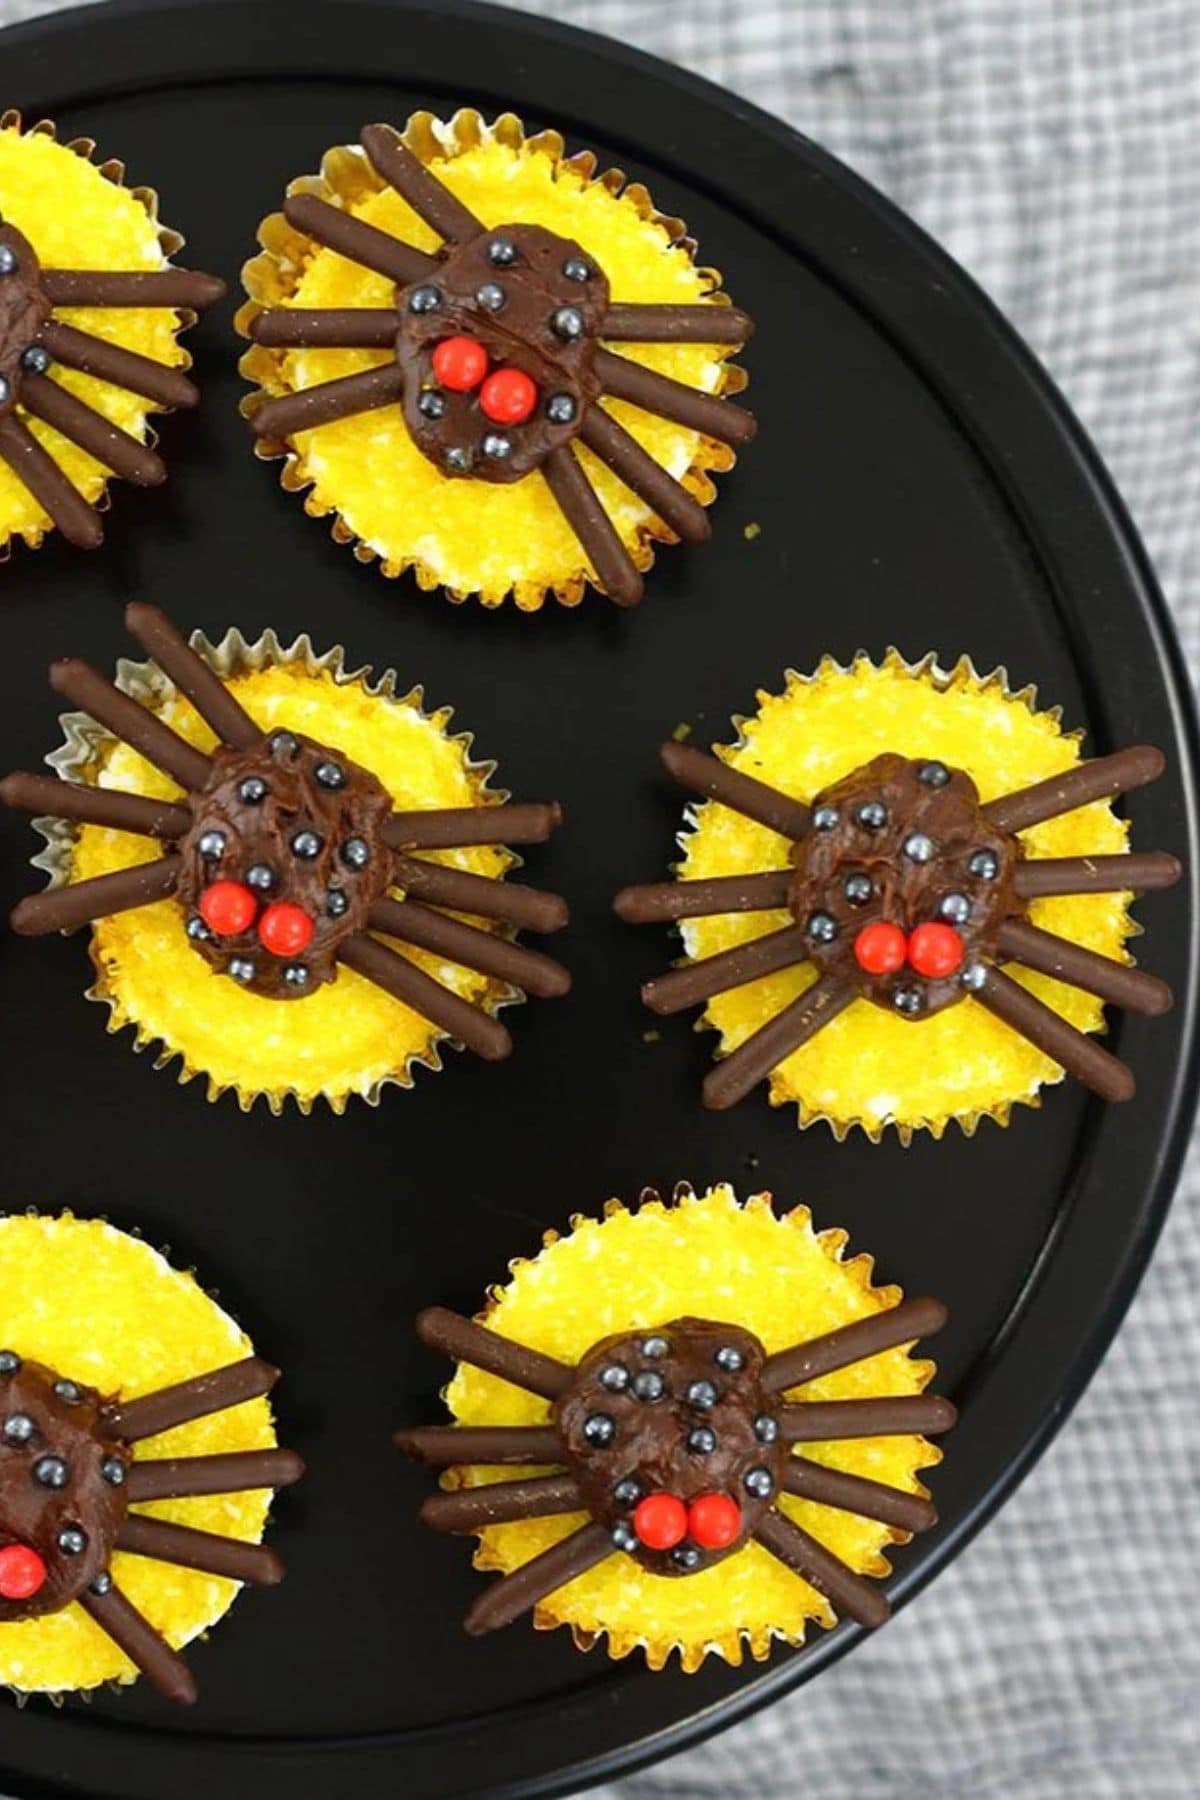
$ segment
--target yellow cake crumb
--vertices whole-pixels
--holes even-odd
[[[99,920],[92,930],[92,956],[100,978],[92,996],[109,1002],[113,1031],[129,1023],[137,1029],[138,1045],[162,1044],[162,1061],[182,1058],[181,1080],[204,1073],[212,1100],[231,1088],[245,1108],[261,1093],[277,1111],[290,1093],[306,1111],[321,1095],[339,1112],[352,1094],[374,1097],[386,1081],[412,1086],[414,1064],[440,1067],[437,1046],[446,1035],[403,1003],[348,968],[301,1001],[277,1001],[246,992],[210,968],[188,942],[182,908],[172,899]],[[471,764],[465,739],[448,735],[449,710],[425,714],[417,692],[400,699],[369,692],[365,682],[289,661],[237,674],[230,689],[264,731],[287,725],[359,763],[380,778],[398,808],[426,809],[480,804],[486,788],[487,770]],[[151,859],[160,852],[148,839],[90,824],[80,829],[73,848],[70,879],[83,879]],[[178,787],[124,743],[108,741],[90,777],[99,784],[162,798],[177,796]],[[501,982],[407,945],[391,945],[462,997],[493,1010],[511,991]],[[480,875],[500,877],[516,858],[500,845],[440,852],[430,858]],[[161,706],[161,716],[188,741],[209,750],[215,738],[183,696],[174,695]]]
[[[511,1264],[511,1282],[494,1291],[485,1322],[502,1335],[574,1365],[601,1338],[690,1316],[746,1327],[773,1353],[899,1303],[899,1288],[872,1286],[872,1258],[862,1254],[843,1261],[844,1231],[815,1232],[807,1207],[776,1217],[769,1194],[758,1194],[740,1205],[732,1188],[722,1183],[700,1196],[684,1191],[673,1205],[648,1197],[633,1211],[611,1201],[602,1220],[575,1217],[568,1235],[549,1234],[539,1256]],[[624,1556],[613,1556],[542,1601],[534,1617],[539,1629],[568,1624],[582,1648],[604,1635],[614,1658],[642,1647],[651,1666],[660,1668],[677,1648],[684,1669],[693,1672],[710,1652],[736,1665],[746,1649],[761,1661],[775,1637],[799,1644],[810,1620],[828,1628],[835,1616],[822,1595],[755,1543],[711,1568],[685,1578],[654,1576]],[[802,1446],[811,1459],[924,1496],[917,1472],[941,1461],[941,1451],[916,1435]],[[780,1507],[859,1574],[887,1575],[886,1547],[910,1535],[847,1512],[784,1495]],[[464,1363],[446,1391],[450,1411],[464,1425],[534,1425],[547,1420],[548,1402]],[[934,1374],[934,1365],[897,1347],[813,1381],[802,1390],[806,1399],[919,1394]],[[481,1532],[476,1567],[509,1572],[586,1522],[576,1514],[490,1526]],[[475,1485],[534,1471],[472,1467],[452,1471],[452,1485]]]
[[[188,1274],[175,1270],[150,1246],[99,1220],[21,1214],[0,1218],[0,1334],[4,1347],[107,1395],[130,1399],[252,1355],[250,1339]],[[76,1603],[58,1613],[18,1623],[0,1624],[0,1682],[26,1692],[60,1692],[137,1679],[136,1667]],[[175,1648],[183,1647],[222,1618],[240,1591],[238,1582],[117,1552],[111,1564],[115,1584]],[[277,1444],[269,1402],[262,1397],[174,1428],[134,1446],[135,1459],[201,1455],[272,1448]],[[267,1490],[146,1503],[138,1511],[186,1526],[256,1543],[263,1538],[271,1497]]]
[[[591,567],[539,471],[506,484],[445,478],[415,446],[395,405],[297,433],[285,486],[312,486],[305,505],[312,515],[339,514],[344,534],[382,559],[383,573],[393,577],[412,566],[422,587],[443,586],[455,600],[477,593],[484,606],[500,605],[510,592],[523,610],[539,609],[549,589],[568,605],[578,603]],[[619,192],[565,160],[556,134],[525,140],[513,121],[500,121],[490,130],[466,112],[442,129],[437,177],[487,225],[533,223],[578,241],[607,273],[614,301],[698,303],[720,285],[715,271],[697,268],[685,246],[673,244],[641,188]],[[394,284],[326,248],[315,248],[275,215],[261,229],[265,253],[246,266],[245,283],[254,303],[305,307],[382,307],[392,303]],[[331,151],[319,182],[302,181],[293,188],[340,200],[355,217],[431,252],[441,241],[394,190],[381,184],[359,151]],[[604,405],[653,457],[706,505],[715,495],[706,471],[730,467],[732,453],[695,432],[624,402],[608,400]],[[256,347],[243,358],[242,371],[272,393],[297,391],[383,363],[380,352],[333,349],[267,351]],[[677,343],[620,345],[621,354],[706,392],[734,391],[743,378],[727,364],[728,347]],[[584,447],[575,448],[621,538],[641,570],[651,563],[650,539],[672,537],[650,508]],[[413,147],[428,158],[429,143],[418,139]]]
[[[150,196],[121,187],[87,159],[41,130],[22,132],[18,124],[0,126],[0,215],[28,239],[44,267],[152,271],[168,265]],[[172,367],[190,367],[190,357],[177,341],[181,315],[169,308],[56,308],[56,319]],[[50,377],[138,441],[147,441],[154,404],[107,382],[55,364]],[[0,550],[16,537],[36,548],[53,525],[48,515],[6,465],[0,462]],[[94,504],[104,492],[110,476],[104,466],[45,423],[21,413],[24,422],[88,502]]]

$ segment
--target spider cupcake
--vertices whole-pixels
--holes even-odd
[[[935,1366],[907,1354],[914,1340],[941,1329],[946,1309],[931,1299],[904,1302],[899,1289],[872,1287],[870,1257],[842,1260],[845,1232],[814,1232],[806,1207],[778,1219],[766,1194],[740,1205],[728,1186],[698,1196],[681,1187],[670,1206],[648,1192],[635,1212],[611,1202],[601,1222],[576,1217],[566,1237],[550,1233],[538,1258],[512,1264],[512,1277],[476,1323],[436,1307],[417,1320],[421,1337],[460,1365],[446,1395],[455,1424],[401,1431],[397,1444],[420,1461],[449,1468],[444,1492],[425,1501],[421,1516],[435,1530],[478,1534],[477,1567],[503,1571],[466,1615],[468,1633],[492,1632],[532,1610],[537,1628],[568,1624],[580,1649],[605,1636],[614,1658],[642,1647],[651,1668],[661,1668],[675,1650],[689,1673],[711,1652],[738,1664],[745,1648],[761,1661],[776,1638],[800,1644],[810,1620],[830,1627],[838,1614],[875,1627],[888,1617],[885,1548],[933,1524],[936,1515],[917,1472],[941,1459],[923,1435],[947,1431],[956,1417],[949,1401],[923,1393]]]
[[[702,1090],[707,1106],[726,1109],[769,1078],[771,1103],[795,1102],[802,1126],[824,1117],[839,1136],[858,1124],[874,1139],[894,1124],[905,1142],[921,1127],[940,1135],[951,1118],[970,1133],[984,1115],[1006,1124],[1014,1103],[1036,1104],[1040,1087],[1069,1073],[1109,1101],[1127,1100],[1135,1090],[1131,1070],[1089,1035],[1103,1029],[1103,1002],[1150,1014],[1166,1012],[1173,1000],[1165,983],[1133,967],[1124,942],[1136,930],[1128,911],[1134,892],[1170,886],[1182,873],[1173,855],[1128,853],[1128,827],[1111,812],[1110,799],[1155,779],[1164,769],[1160,752],[1140,746],[1086,762],[1054,712],[1037,711],[1033,689],[1010,695],[1002,671],[982,679],[965,659],[947,674],[930,658],[912,667],[891,651],[879,668],[861,656],[847,669],[827,660],[811,679],[790,674],[783,695],[759,694],[760,709],[718,759],[679,742],[662,747],[666,770],[705,804],[690,811],[677,881],[623,890],[615,909],[630,922],[679,921],[688,961],[643,987],[644,1002],[661,1015],[702,1004],[724,1052]]]
[[[120,162],[92,165],[90,139],[61,145],[46,121],[24,132],[18,113],[0,114],[0,558],[18,538],[35,549],[52,528],[77,547],[94,548],[103,538],[99,515],[111,473],[142,486],[160,483],[167,472],[152,445],[151,413],[195,405],[198,391],[183,372],[191,362],[178,342],[179,331],[224,294],[224,284],[213,277],[173,267],[168,260],[184,241],[157,223],[155,195],[145,188],[126,190]]]
[[[418,113],[401,134],[382,124],[365,127],[358,146],[329,151],[320,178],[293,182],[282,211],[261,226],[262,253],[245,268],[250,301],[238,321],[255,343],[241,365],[260,390],[245,405],[263,456],[287,455],[284,487],[310,490],[307,511],[335,515],[334,536],[393,577],[411,566],[420,585],[497,606],[511,593],[521,609],[539,609],[548,593],[573,606],[589,580],[622,607],[639,601],[654,539],[700,541],[709,536],[710,471],[730,468],[734,449],[753,435],[753,418],[728,398],[746,383],[727,357],[751,332],[750,320],[725,302],[715,270],[697,269],[683,223],[657,214],[646,190],[612,170],[599,177],[590,151],[567,158],[557,132],[527,138],[511,114],[488,126],[472,111],[444,123]]]
[[[501,879],[518,859],[505,845],[544,841],[562,821],[558,805],[508,805],[486,787],[493,765],[472,762],[469,738],[448,735],[449,710],[426,714],[419,690],[397,698],[390,672],[378,680],[344,670],[340,648],[317,657],[304,637],[285,650],[271,633],[252,646],[232,632],[215,651],[199,639],[193,649],[159,609],[133,602],[125,621],[154,664],[122,666],[120,688],[82,661],[64,658],[50,668],[51,686],[81,711],[65,718],[68,744],[49,759],[62,779],[17,772],[0,783],[0,800],[39,815],[49,848],[38,861],[57,878],[49,890],[20,902],[11,918],[16,932],[37,935],[93,923],[94,997],[110,1004],[113,1028],[133,1024],[139,1045],[160,1044],[160,1064],[182,1058],[181,1080],[207,1074],[210,1099],[231,1088],[245,1108],[261,1093],[276,1112],[290,1093],[305,1111],[322,1095],[340,1112],[351,1093],[375,1099],[387,1081],[412,1086],[414,1066],[438,1067],[440,1042],[450,1037],[490,1061],[505,1057],[513,1046],[496,1010],[521,995],[560,996],[570,985],[562,965],[511,940],[517,927],[550,933],[566,923],[566,907],[556,896]]]
[[[243,1332],[199,1287],[145,1244],[100,1221],[28,1215],[0,1218],[0,1537],[0,1679],[19,1693],[61,1694],[144,1676],[165,1698],[187,1704],[196,1698],[195,1682],[179,1650],[224,1617],[243,1584],[275,1585],[285,1573],[278,1556],[261,1544],[273,1490],[297,1482],[305,1468],[296,1454],[277,1448],[267,1396],[280,1373],[256,1356]]]

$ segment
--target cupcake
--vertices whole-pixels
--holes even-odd
[[[468,1633],[488,1633],[533,1610],[535,1627],[569,1626],[580,1649],[605,1638],[613,1658],[640,1648],[656,1670],[677,1650],[684,1671],[694,1672],[710,1652],[731,1663],[767,1657],[773,1639],[800,1644],[810,1620],[829,1628],[840,1614],[872,1627],[888,1618],[885,1548],[934,1523],[935,1513],[917,1472],[941,1459],[923,1435],[947,1431],[956,1416],[949,1401],[924,1393],[935,1366],[908,1355],[913,1341],[942,1327],[946,1310],[934,1300],[904,1301],[898,1287],[873,1287],[870,1257],[843,1259],[844,1231],[815,1232],[806,1207],[777,1218],[765,1193],[741,1204],[723,1184],[700,1197],[681,1187],[670,1206],[650,1192],[633,1212],[611,1201],[602,1221],[574,1218],[568,1236],[549,1233],[537,1258],[518,1262],[477,1322],[434,1307],[417,1320],[421,1338],[459,1363],[445,1396],[455,1424],[402,1431],[398,1446],[422,1462],[448,1468],[443,1492],[426,1499],[421,1516],[436,1530],[477,1534],[476,1567],[503,1572],[466,1615]]]
[[[823,1117],[839,1137],[858,1125],[875,1141],[892,1124],[906,1144],[918,1128],[939,1136],[952,1119],[969,1135],[984,1116],[1006,1125],[1014,1103],[1037,1104],[1040,1087],[1072,1075],[1109,1101],[1129,1100],[1135,1089],[1132,1071],[1090,1036],[1104,1029],[1103,1002],[1155,1015],[1171,1007],[1169,987],[1132,966],[1130,902],[1135,892],[1170,886],[1182,871],[1172,855],[1129,853],[1127,825],[1112,812],[1111,798],[1157,778],[1165,763],[1160,751],[1140,746],[1085,762],[1077,734],[1062,731],[1058,710],[1039,710],[1033,688],[1011,694],[1003,670],[982,678],[964,658],[947,673],[930,657],[912,666],[891,650],[879,667],[862,654],[846,669],[827,658],[812,678],[789,673],[782,695],[759,694],[759,712],[738,724],[739,741],[712,757],[682,742],[667,743],[660,754],[669,774],[706,803],[689,810],[676,881],[623,890],[614,905],[627,921],[679,921],[687,961],[642,988],[646,1005],[661,1015],[703,1003],[705,1022],[719,1033],[722,1058],[703,1084],[708,1107],[729,1108],[766,1077],[772,1104],[795,1103],[802,1128]]]
[[[98,1220],[27,1215],[0,1218],[0,1617],[0,1681],[19,1693],[63,1694],[144,1677],[166,1698],[186,1704],[196,1699],[195,1681],[179,1651],[225,1616],[243,1584],[274,1585],[284,1573],[279,1557],[262,1545],[273,1490],[295,1483],[305,1471],[299,1456],[278,1448],[267,1398],[280,1373],[255,1355],[250,1340],[188,1274],[178,1272],[146,1244]]]
[[[415,1066],[440,1067],[439,1044],[449,1038],[494,1061],[512,1049],[497,1009],[524,994],[562,995],[570,978],[558,963],[511,940],[516,927],[553,932],[567,921],[558,897],[502,879],[518,859],[505,845],[545,840],[562,820],[558,805],[511,805],[487,787],[494,765],[472,761],[469,737],[448,734],[449,709],[426,713],[419,689],[399,698],[392,673],[347,672],[340,648],[315,656],[307,637],[284,649],[272,632],[250,646],[234,631],[215,649],[198,636],[191,647],[161,610],[134,602],[125,622],[154,663],[120,666],[120,687],[75,658],[51,665],[51,686],[81,711],[65,718],[67,745],[48,759],[62,779],[17,772],[0,783],[7,804],[41,815],[51,887],[15,907],[12,928],[29,935],[93,924],[94,997],[111,1007],[110,1029],[133,1025],[138,1048],[157,1043],[159,1066],[181,1058],[180,1081],[205,1073],[211,1100],[231,1089],[245,1110],[262,1094],[276,1113],[290,1094],[305,1112],[321,1095],[339,1112],[353,1093],[374,1100],[389,1081],[411,1087]]]
[[[334,517],[334,537],[393,578],[411,567],[419,584],[497,607],[510,593],[522,610],[538,610],[549,593],[575,606],[589,580],[622,607],[639,602],[654,540],[699,542],[709,536],[710,471],[728,469],[755,425],[728,397],[746,384],[728,357],[751,334],[750,320],[727,303],[716,271],[698,267],[683,222],[658,214],[646,189],[611,170],[599,175],[591,151],[568,157],[556,131],[528,138],[512,114],[488,124],[464,110],[447,123],[420,112],[400,134],[386,125],[365,126],[358,145],[329,150],[319,176],[293,181],[283,208],[260,227],[261,252],[244,270],[249,299],[238,324],[255,341],[241,368],[259,389],[244,405],[263,457],[287,456],[282,485],[307,494],[306,511]]]
[[[184,372],[191,360],[178,341],[180,331],[224,294],[224,283],[213,277],[174,267],[168,260],[183,244],[181,236],[158,225],[156,196],[149,188],[126,189],[120,162],[93,165],[91,139],[60,145],[48,121],[24,131],[17,112],[0,114],[0,558],[20,539],[34,549],[54,527],[72,544],[91,549],[103,538],[98,509],[104,504],[110,473],[144,486],[164,480],[165,467],[153,447],[152,412],[195,405],[198,393]]]

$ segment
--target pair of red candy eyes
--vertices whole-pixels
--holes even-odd
[[[432,352],[433,373],[442,387],[454,392],[468,392],[478,387],[480,409],[494,423],[511,425],[522,423],[531,416],[537,403],[538,390],[531,377],[516,368],[504,366],[489,370],[489,357],[482,344],[466,335],[443,339]]]
[[[856,961],[865,972],[877,975],[896,973],[907,964],[919,974],[932,979],[948,977],[961,967],[965,954],[965,946],[959,933],[951,926],[935,921],[927,921],[917,925],[907,937],[901,926],[885,921],[876,921],[863,927],[856,935],[853,948]]]
[[[741,1515],[739,1505],[727,1494],[716,1492],[701,1495],[688,1506],[676,1496],[665,1492],[654,1492],[639,1501],[632,1514],[632,1528],[640,1543],[652,1550],[670,1550],[687,1538],[704,1549],[725,1549],[737,1539],[741,1526]]]
[[[259,914],[259,901],[248,885],[223,879],[212,884],[201,894],[198,909],[201,917],[210,930],[220,936],[236,936],[248,930],[256,918],[259,939],[268,951],[280,956],[293,956],[303,951],[311,940],[315,929],[313,920],[300,906],[289,902],[272,902]]]
[[[19,1601],[30,1599],[40,1591],[47,1578],[46,1564],[38,1552],[25,1545],[12,1544],[0,1549],[0,1600]]]

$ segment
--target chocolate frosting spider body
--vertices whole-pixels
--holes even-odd
[[[50,315],[50,304],[40,285],[40,267],[34,248],[15,227],[0,223],[0,415],[11,414],[18,401],[24,375],[44,370],[50,358],[38,345],[39,334]]]

